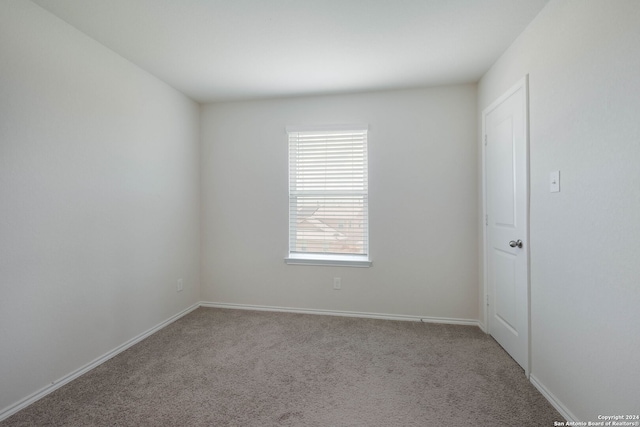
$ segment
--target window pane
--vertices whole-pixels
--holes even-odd
[[[322,132],[289,132],[290,218],[289,231],[290,253],[348,254],[368,255],[368,229],[367,134],[366,130]]]
[[[367,220],[366,212],[367,202],[366,196],[337,198],[299,197],[294,198],[292,202],[296,211],[296,224],[291,224],[294,241],[291,252],[331,253],[348,254],[366,254]]]

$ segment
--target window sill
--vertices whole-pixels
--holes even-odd
[[[319,254],[290,254],[285,260],[285,264],[296,265],[306,265],[327,266],[350,267],[371,267],[372,263],[367,256],[349,255],[337,255],[333,254],[329,255]]]

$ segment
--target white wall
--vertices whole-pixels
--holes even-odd
[[[477,208],[476,85],[347,95],[211,104],[204,106],[201,119],[202,133],[203,240],[202,253],[202,296],[204,301],[273,306],[471,319],[477,319],[478,282],[477,259]],[[356,268],[284,265],[288,247],[288,165],[286,125],[336,124],[337,123],[369,123],[370,197],[370,248],[373,268]],[[334,276],[342,277],[342,291],[331,290]]]
[[[528,72],[530,80],[531,261],[532,376],[543,385],[575,419],[597,421],[597,415],[637,414],[640,388],[640,187],[640,1],[561,0],[552,1],[482,79],[479,85],[479,112]],[[561,193],[549,193],[549,171],[561,170]]]
[[[28,1],[1,0],[0,6],[0,412],[26,396],[55,381],[195,303],[199,297],[199,106],[179,93]],[[185,278],[185,292],[176,293],[176,278]]]

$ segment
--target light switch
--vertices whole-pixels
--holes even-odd
[[[552,171],[550,174],[550,192],[560,192],[560,171]]]

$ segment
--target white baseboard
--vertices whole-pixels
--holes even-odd
[[[529,377],[530,381],[536,388],[554,407],[565,419],[566,421],[577,422],[578,420],[566,407],[565,405],[560,402],[560,400],[551,393],[532,373]]]
[[[434,323],[475,326],[480,327],[479,320],[452,318],[404,315],[375,313],[316,309],[311,309],[284,307],[255,305],[226,303],[201,301],[200,306],[204,307],[264,311],[323,315],[349,317],[368,318],[389,320],[410,321],[429,323]]]
[[[478,321],[478,326],[484,333],[488,333],[488,330],[485,325],[482,321]]]
[[[7,407],[0,411],[0,421],[5,419],[46,396],[59,388],[98,366],[168,325],[196,309],[201,305],[197,303],[184,310],[124,343],[100,357],[44,387],[30,395]]]

